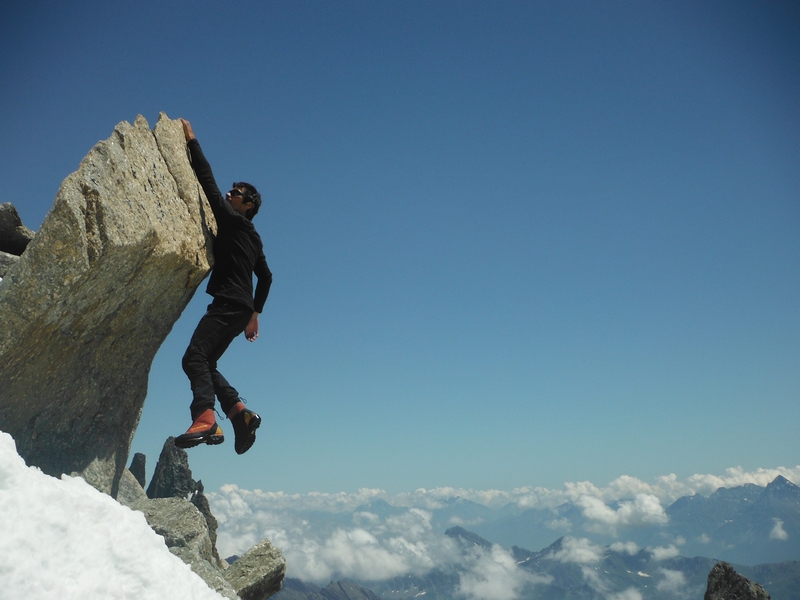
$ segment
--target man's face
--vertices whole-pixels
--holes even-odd
[[[243,189],[234,188],[226,194],[226,199],[232,206],[237,213],[244,215],[252,207],[251,203],[245,201]]]

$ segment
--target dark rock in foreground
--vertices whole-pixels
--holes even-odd
[[[286,568],[286,563],[281,551],[273,546],[269,540],[264,540],[249,550],[228,568],[223,573],[224,578],[230,583],[242,600],[263,600],[280,591]]]
[[[225,561],[220,559],[215,545],[217,522],[212,513],[201,482],[194,482],[185,450],[174,447],[174,438],[168,438],[163,449],[150,487],[162,496],[149,498],[133,474],[126,469],[120,481],[118,501],[131,508],[142,512],[151,528],[163,538],[170,551],[186,563],[213,589],[230,600],[264,600],[280,590],[285,572],[285,560],[280,550],[272,546],[268,539],[253,547],[231,566]],[[189,494],[183,492],[191,487]]]
[[[709,572],[707,590],[704,596],[704,600],[770,600],[770,595],[758,583],[754,583],[737,573],[730,564],[721,561]]]
[[[30,242],[34,237],[35,233],[24,225],[15,207],[10,203],[0,204],[0,252],[16,256],[21,256]]]
[[[188,455],[185,450],[175,446],[173,437],[168,437],[165,443],[155,468],[153,476],[147,489],[147,497],[152,498],[168,498],[177,497],[186,499],[195,492],[197,484],[193,478],[188,462]]]
[[[144,454],[136,452],[134,455],[129,469],[143,489],[146,482],[146,458]]]

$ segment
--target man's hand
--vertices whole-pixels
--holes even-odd
[[[250,320],[245,329],[245,335],[247,340],[251,342],[255,341],[259,334],[259,330],[258,313],[254,312]]]
[[[195,139],[195,135],[192,128],[190,122],[180,117],[181,124],[182,123],[185,136],[187,142],[193,139]]]

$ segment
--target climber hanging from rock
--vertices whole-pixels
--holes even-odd
[[[252,447],[262,417],[246,408],[238,393],[217,370],[217,362],[233,340],[243,332],[247,340],[253,342],[259,335],[259,318],[272,284],[272,275],[265,258],[261,239],[251,221],[261,206],[261,197],[255,187],[246,182],[234,182],[231,190],[223,196],[216,183],[211,169],[188,121],[181,118],[193,168],[216,218],[218,230],[213,246],[214,264],[206,291],[214,298],[195,330],[182,361],[183,369],[189,378],[193,395],[191,406],[192,426],[175,440],[175,445],[181,448],[193,447],[202,443],[214,445],[224,442],[223,433],[215,418],[215,395],[233,425],[235,436],[235,452],[242,454]],[[253,273],[258,280],[253,293]]]

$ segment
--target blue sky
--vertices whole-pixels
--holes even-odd
[[[800,10],[796,3],[696,2],[44,2],[36,0],[0,8],[0,186],[28,226],[38,229],[62,181],[97,141],[108,137],[116,124],[143,114],[153,127],[160,111],[191,120],[222,188],[240,178],[257,184],[267,201],[256,220],[275,279],[256,344],[235,341],[220,368],[265,420],[255,448],[238,458],[231,443],[189,451],[193,472],[212,490],[229,481],[247,489],[337,492],[372,487],[393,493],[434,486],[500,489],[586,480],[602,484],[624,474],[647,480],[666,474],[716,473],[738,464],[747,469],[800,465],[800,284],[800,37]],[[146,406],[132,449],[147,453],[149,475],[165,438],[187,429],[190,392],[179,360],[209,299],[202,286],[154,360]]]

